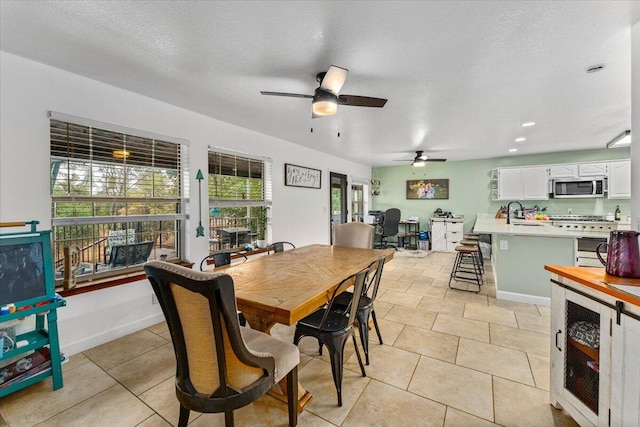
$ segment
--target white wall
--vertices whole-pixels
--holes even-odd
[[[329,243],[329,196],[328,179],[330,170],[358,177],[369,177],[371,168],[226,123],[162,102],[0,51],[0,222],[38,219],[43,229],[51,226],[49,183],[49,110],[150,132],[190,140],[191,195],[197,197],[196,170],[207,171],[207,149],[209,145],[223,147],[273,159],[273,205],[272,240],[288,240],[299,246],[314,243]],[[151,305],[151,288],[146,280],[130,284],[67,298],[68,306],[58,311],[62,351],[73,354],[160,321],[162,316],[158,305]],[[322,170],[322,190],[284,187],[284,163],[293,163]],[[197,221],[197,205],[192,204],[186,244],[186,259],[197,262],[209,252],[207,238],[194,238]],[[207,201],[202,202],[202,217],[207,218]]]
[[[632,165],[640,165],[640,21],[632,26],[631,36],[632,74],[631,86],[632,90],[631,123],[632,136],[631,161]],[[632,168],[632,181],[631,186],[632,194],[631,203],[632,229],[640,232],[640,167],[636,166]]]

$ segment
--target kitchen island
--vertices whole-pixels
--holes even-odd
[[[551,221],[518,220],[513,218],[510,224],[506,224],[506,219],[498,219],[489,214],[478,214],[473,230],[474,233],[488,234],[492,235],[492,259],[495,278],[497,298],[521,302],[550,305],[551,290],[547,274],[544,269],[544,265],[576,265],[576,237],[608,237],[609,233],[590,232],[569,230],[552,225]]]

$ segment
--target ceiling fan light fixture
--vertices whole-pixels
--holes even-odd
[[[336,114],[338,105],[337,97],[331,93],[318,88],[315,92],[312,103],[312,110],[315,115],[325,116],[330,115]]]
[[[412,166],[417,167],[423,167],[426,165],[426,161],[422,159],[415,159],[412,164]]]
[[[130,156],[130,152],[125,150],[113,150],[113,152],[112,153],[114,158],[121,159],[125,159],[129,157]]]

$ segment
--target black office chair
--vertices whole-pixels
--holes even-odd
[[[351,335],[363,378],[366,373],[356,341],[353,327],[363,288],[369,269],[367,268],[344,279],[336,288],[329,303],[297,322],[294,338],[294,344],[298,344],[301,338],[307,336],[316,338],[321,345],[326,345],[330,353],[332,373],[338,397],[338,406],[342,406],[342,396],[341,389],[343,374],[343,360],[344,348],[347,340]],[[332,310],[334,302],[337,296],[353,284],[354,288],[353,296],[350,304],[343,310]]]
[[[382,225],[379,230],[376,230],[376,234],[380,235],[380,242],[374,247],[385,249],[389,247],[394,247],[397,251],[397,246],[393,244],[388,242],[388,237],[398,236],[400,217],[401,219],[401,211],[396,208],[391,208],[386,210],[383,221]]]
[[[283,252],[285,249],[285,245],[289,245],[292,249],[296,249],[295,245],[289,242],[283,241],[279,241],[281,242],[276,242],[269,245],[267,249],[267,254],[269,254],[272,252],[276,253]]]
[[[234,411],[257,400],[273,386],[286,377],[286,388],[288,403],[289,426],[296,426],[298,413],[298,377],[299,351],[297,347],[264,333],[247,328],[240,328],[235,317],[236,303],[233,279],[228,274],[206,274],[165,262],[153,261],[145,264],[144,270],[159,301],[171,334],[176,360],[175,387],[180,409],[178,425],[184,427],[188,424],[190,411],[205,413],[225,413],[225,426],[230,427],[234,425]]]
[[[231,255],[233,254],[238,255],[241,259],[241,263],[248,259],[246,255],[242,253],[226,252],[217,252],[219,253],[214,253],[207,256],[201,261],[200,266],[200,271],[205,271],[204,268],[207,265],[209,260],[213,260],[214,267],[218,267],[231,264]],[[244,327],[247,323],[246,319],[241,311],[237,311],[240,325]]]
[[[368,282],[363,286],[362,293],[357,312],[357,318],[360,337],[365,355],[366,365],[369,365],[369,319],[371,316],[381,346],[383,343],[374,308],[374,302],[376,298],[385,261],[385,257],[383,257],[375,261],[369,266],[369,275]],[[347,291],[337,296],[334,302],[333,309],[343,311],[348,307],[352,300],[353,296],[351,292]]]

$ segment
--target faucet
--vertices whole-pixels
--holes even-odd
[[[510,207],[512,203],[516,203],[519,205],[520,209],[520,210],[524,210],[524,209],[521,203],[517,201],[511,201],[513,202],[509,202],[507,206],[507,219],[506,224],[510,224]]]

